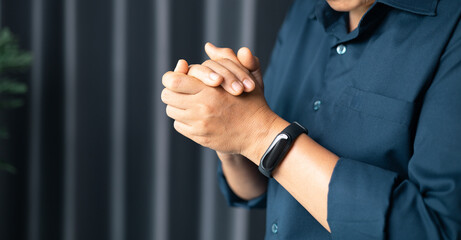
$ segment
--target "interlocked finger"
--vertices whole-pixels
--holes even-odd
[[[251,92],[255,87],[254,81],[252,80],[251,73],[245,68],[229,59],[225,58],[226,59],[222,59],[215,61],[217,62],[232,72],[239,80],[243,85],[244,87],[244,91],[247,92]]]
[[[193,103],[192,104],[191,99],[192,95],[189,95],[175,92],[166,88],[162,90],[161,96],[161,100],[166,104],[181,109],[187,109],[191,108]]]
[[[204,65],[191,65],[189,69],[189,70],[188,74],[198,79],[204,83],[205,84],[209,86],[215,87],[221,85],[222,81],[223,81],[223,77],[208,67]]]
[[[199,92],[204,88],[204,84],[201,81],[194,77],[186,75],[182,73],[174,72],[168,72],[163,75],[162,82],[165,87],[170,90],[178,93],[189,94],[195,94]]]
[[[188,110],[187,109],[183,109],[177,108],[171,105],[167,105],[166,108],[166,112],[167,116],[175,120],[177,120],[187,124],[190,123],[191,119],[191,117]]]

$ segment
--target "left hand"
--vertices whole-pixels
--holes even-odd
[[[174,119],[174,128],[180,133],[194,141],[204,146],[224,153],[241,154],[247,157],[258,156],[254,152],[254,144],[258,144],[266,135],[270,128],[271,123],[279,116],[272,112],[267,104],[262,89],[258,86],[252,93],[245,93],[240,96],[233,96],[228,93],[221,87],[208,87],[201,81],[193,77],[177,72],[168,72],[163,75],[162,81],[165,88],[162,93],[162,100],[167,106],[166,111],[168,116]]]

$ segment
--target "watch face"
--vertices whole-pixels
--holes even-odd
[[[285,150],[286,146],[290,145],[289,144],[290,139],[288,135],[284,133],[281,133],[276,137],[266,153],[266,155],[263,159],[267,160],[262,162],[263,167],[267,169],[271,169],[276,163],[280,156]]]

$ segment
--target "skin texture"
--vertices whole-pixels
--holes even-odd
[[[376,0],[326,0],[330,7],[335,10],[341,12],[349,12],[349,31],[353,31],[358,26],[360,21],[362,17],[366,12],[373,4]]]
[[[228,184],[233,190],[235,194],[244,199],[248,200],[259,196],[265,192],[267,188],[267,178],[260,174],[256,165],[245,157],[239,154],[228,154],[217,151],[217,155],[221,161],[224,174],[226,176]],[[210,59],[217,60],[224,58],[231,59],[237,64],[241,64],[244,68],[248,69],[255,80],[257,86],[263,88],[262,75],[258,58],[253,56],[250,50],[244,47],[239,50],[237,56],[231,49],[222,48],[218,48],[208,42],[205,46],[205,50]],[[186,74],[189,72],[189,66],[185,60],[179,60],[177,65],[174,71]],[[218,82],[213,82],[214,87],[217,84],[221,84],[224,78],[220,77]],[[205,73],[201,79],[206,82],[207,75]],[[211,68],[210,71],[205,70],[210,74]],[[229,91],[233,91],[231,88]]]
[[[290,124],[270,110],[264,97],[262,76],[259,65],[259,60],[246,48],[240,49],[237,55],[230,49],[216,47],[207,43],[205,50],[211,59],[200,65],[188,66],[184,60],[180,60],[174,72],[166,72],[161,80],[165,88],[162,93],[162,101],[167,104],[166,111],[168,116],[175,120],[174,127],[178,132],[203,146],[216,150],[221,161],[226,178],[233,191],[243,199],[250,199],[258,196],[266,190],[267,182],[256,169],[261,157],[277,134]],[[327,220],[327,210],[328,186],[335,166],[339,157],[318,144],[308,136],[303,134],[297,139],[285,158],[273,173],[274,178],[328,231],[330,231]],[[373,2],[357,0],[328,0],[331,7],[338,11],[348,11],[350,15],[350,30],[355,29],[363,15]]]
[[[245,152],[249,150],[247,146],[251,145],[250,141],[256,139],[254,134],[259,134],[256,129],[260,120],[267,116],[270,110],[264,98],[263,93],[261,88],[256,89],[250,94],[244,95],[237,97],[231,95],[221,88],[212,88],[205,85],[194,77],[188,76],[180,73],[170,72],[165,74],[162,81],[165,87],[162,93],[162,101],[168,105],[166,109],[167,115],[176,120],[174,124],[175,129],[187,137],[202,145],[213,149],[219,151],[232,154]]]

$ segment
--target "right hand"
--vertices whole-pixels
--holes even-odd
[[[240,65],[247,69],[251,73],[255,79],[257,84],[262,88],[264,87],[262,77],[262,72],[261,72],[259,59],[253,55],[249,49],[245,47],[240,48],[236,55],[231,48],[219,48],[208,42],[205,46],[205,51],[211,60],[228,59],[235,63],[235,64]],[[254,88],[250,90],[245,88],[246,92],[251,92]],[[226,79],[223,80],[226,81]]]
[[[259,87],[263,88],[263,83],[259,60],[258,58],[254,56],[248,48],[242,47],[236,55],[231,48],[219,48],[208,42],[205,46],[205,51],[210,58],[215,62],[206,61],[201,65],[196,65],[188,66],[187,62],[183,60],[179,60],[174,72],[179,72],[185,74],[189,74],[195,77],[207,85],[213,87],[222,86],[224,90],[225,90],[231,94],[237,96],[245,92],[252,92],[255,88],[255,81]],[[194,68],[199,69],[199,71],[194,71]],[[253,76],[248,79],[247,75]]]

